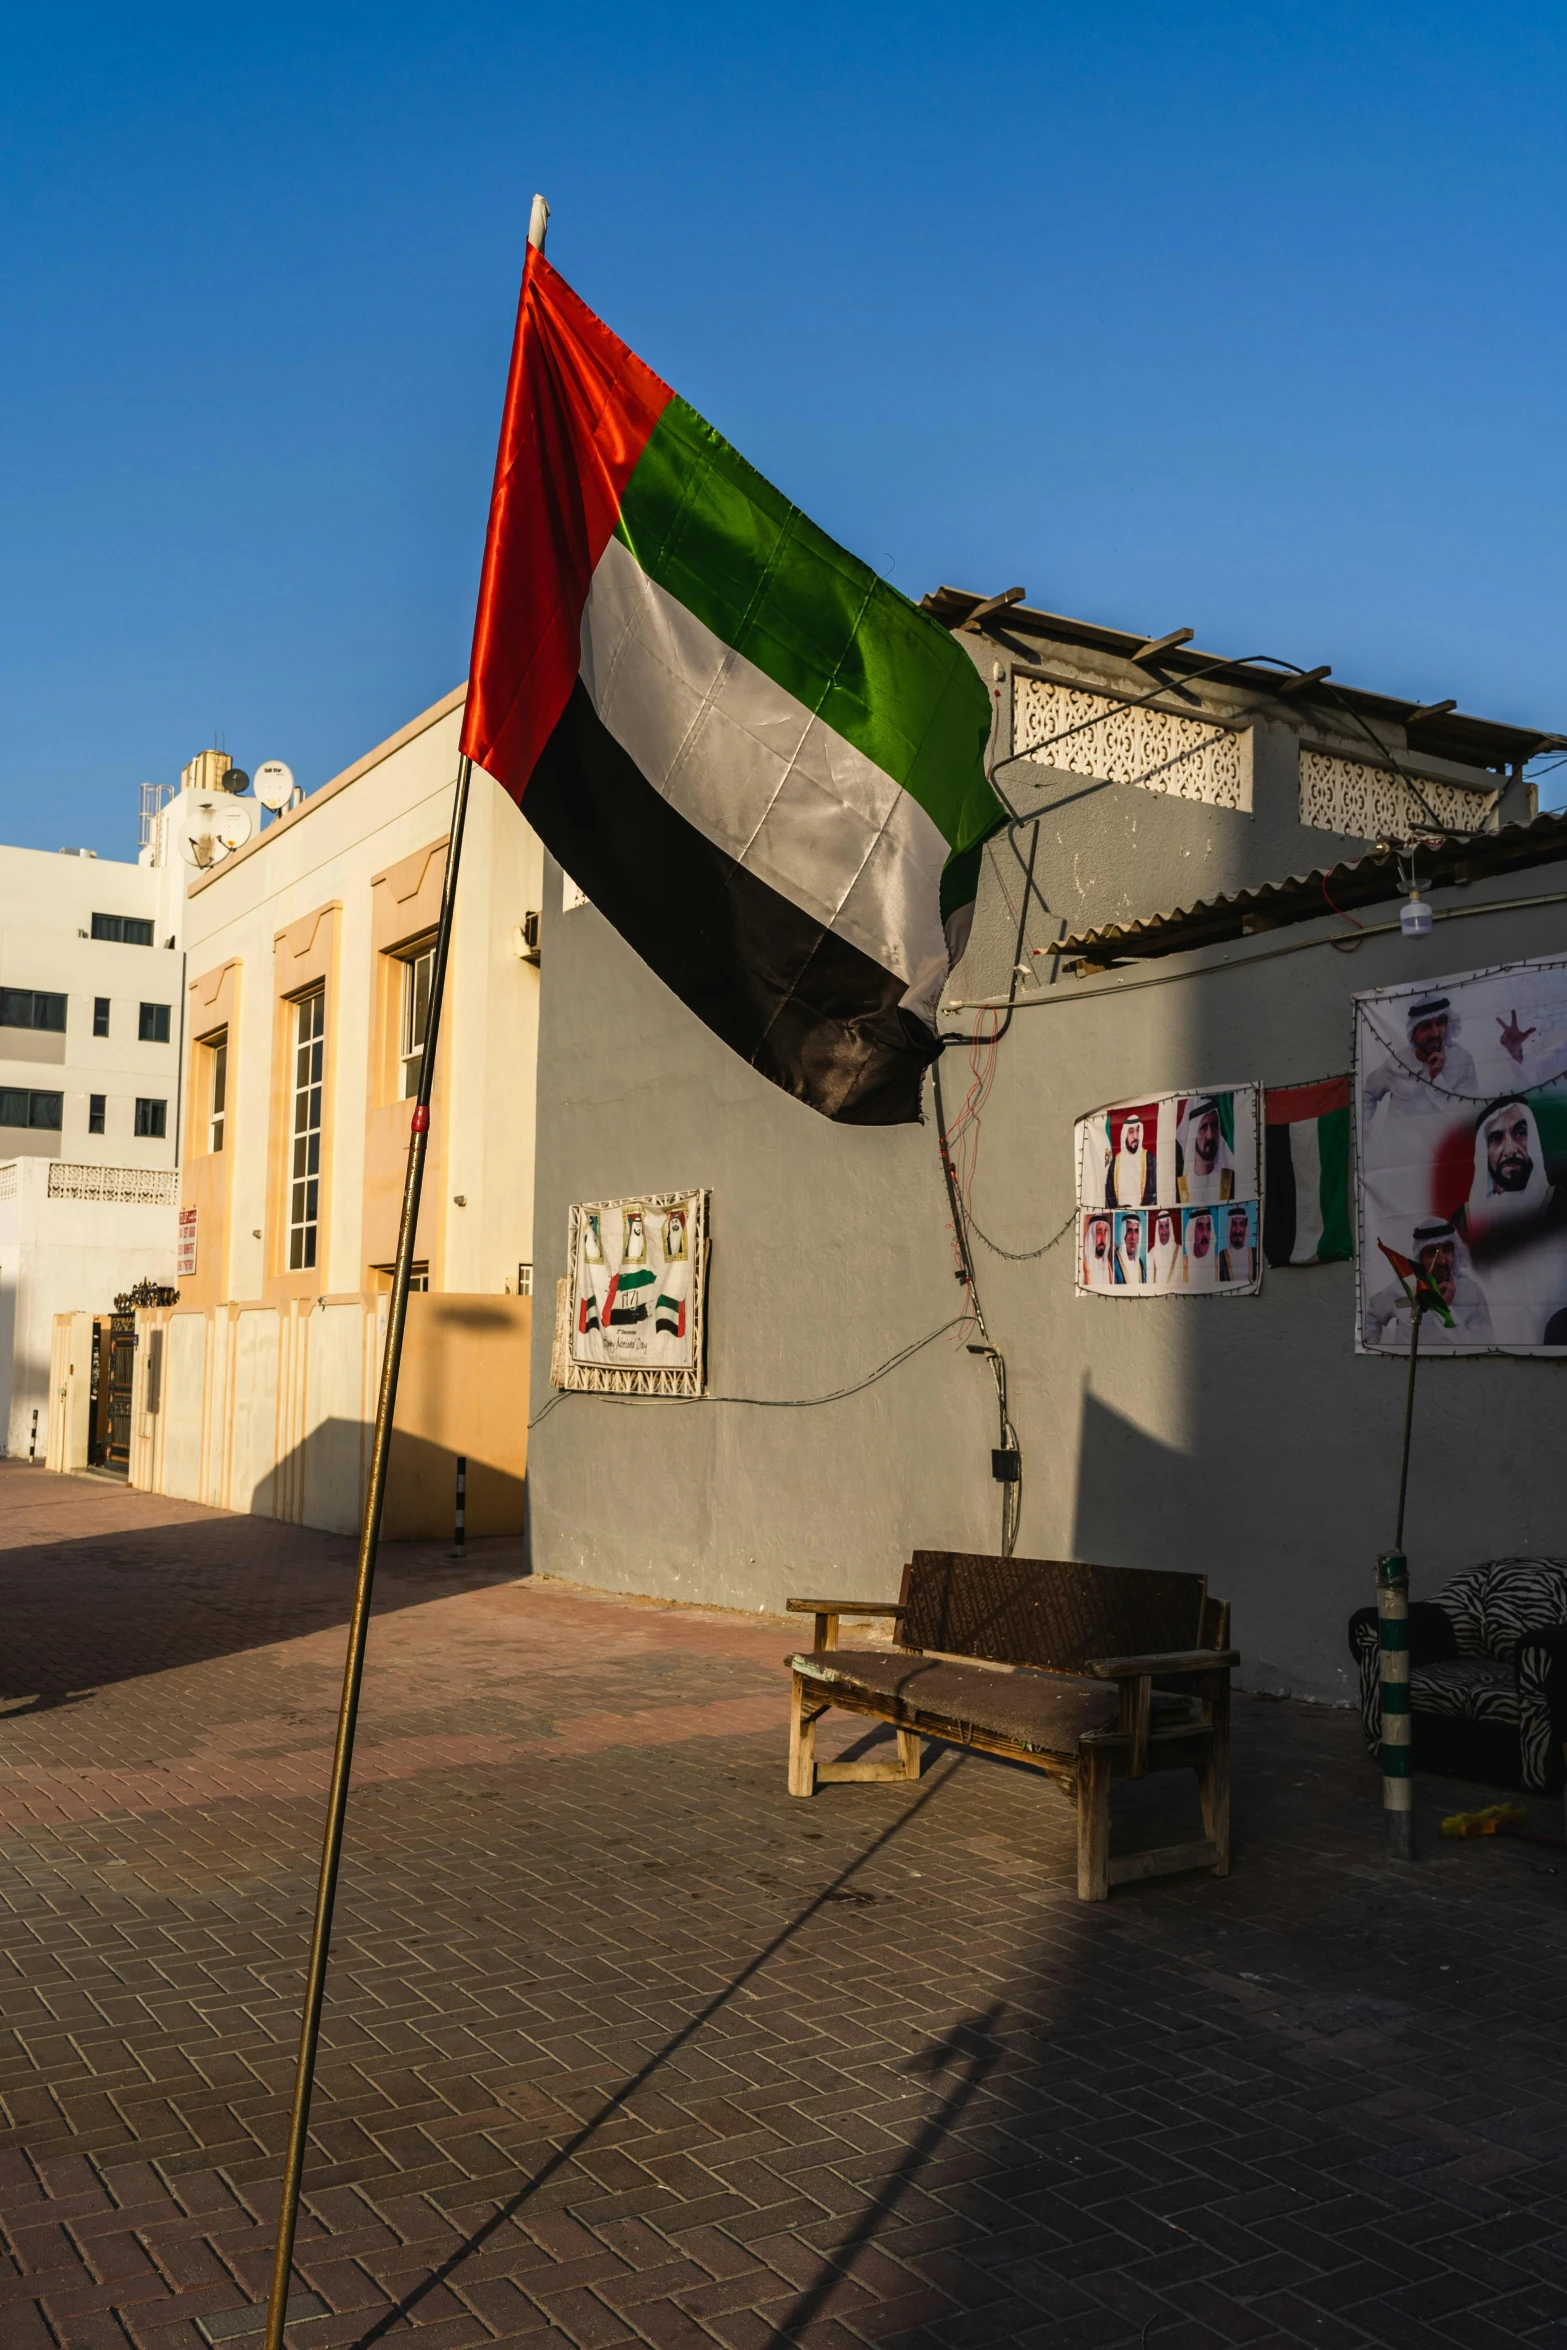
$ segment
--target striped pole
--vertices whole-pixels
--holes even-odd
[[[1409,1670],[1408,1567],[1403,1544],[1419,1334],[1425,1306],[1418,1291],[1413,1303],[1395,1545],[1378,1563],[1379,1661],[1385,1848],[1388,1858],[1409,1862],[1415,1859]]]
[[[466,1485],[467,1479],[467,1456],[458,1456],[456,1466],[454,1545],[453,1557],[460,1559],[465,1557]]]
[[[1381,1557],[1378,1568],[1378,1595],[1382,1770],[1385,1848],[1389,1858],[1404,1861],[1414,1860],[1409,1672],[1408,1567],[1403,1553],[1395,1551]]]

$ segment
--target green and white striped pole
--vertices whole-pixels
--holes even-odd
[[[1409,1577],[1403,1542],[1419,1334],[1424,1308],[1424,1298],[1417,1289],[1412,1301],[1411,1334],[1395,1546],[1378,1561],[1379,1657],[1385,1851],[1390,1859],[1410,1862],[1415,1859],[1410,1698],[1410,1658],[1408,1607]]]
[[[1385,1848],[1389,1859],[1413,1861],[1414,1853],[1409,1675],[1408,1568],[1403,1552],[1395,1551],[1378,1560],[1378,1594],[1381,1730]]]

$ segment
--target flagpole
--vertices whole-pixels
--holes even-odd
[[[431,976],[426,1030],[414,1103],[388,1323],[374,1425],[336,1743],[333,1760],[270,2289],[264,2350],[283,2350],[308,2127],[353,1754],[428,1139],[429,1108],[444,1000],[462,846],[471,788],[472,760],[464,754],[459,761]],[[527,243],[543,251],[550,209],[542,195],[534,194]]]
[[[329,1950],[382,1517],[420,1200],[428,1145],[429,1107],[444,997],[461,850],[470,791],[471,761],[464,756],[459,763],[431,977],[426,1030],[413,1110],[388,1323],[376,1409],[337,1733],[331,1776],[271,2284],[265,2350],[282,2350]]]
[[[1418,1286],[1411,1300],[1412,1320],[1394,1549],[1378,1561],[1378,1613],[1384,1832],[1385,1849],[1389,1858],[1409,1862],[1415,1859],[1409,1673],[1408,1568],[1403,1545],[1419,1335],[1426,1302]]]

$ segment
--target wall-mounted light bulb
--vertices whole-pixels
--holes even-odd
[[[1410,938],[1428,937],[1432,928],[1432,910],[1429,904],[1420,897],[1417,889],[1412,889],[1409,899],[1401,911],[1401,929],[1404,936]]]

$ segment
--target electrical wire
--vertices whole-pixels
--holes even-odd
[[[587,1389],[559,1389],[527,1424],[530,1432],[561,1404],[583,1395],[616,1405],[727,1405],[788,1409],[813,1408],[847,1399],[876,1384],[940,1338],[967,1324],[971,1317],[965,1311],[924,1336],[908,1344],[859,1381],[821,1395],[795,1398],[764,1398],[742,1395],[696,1395],[616,1394]]]

